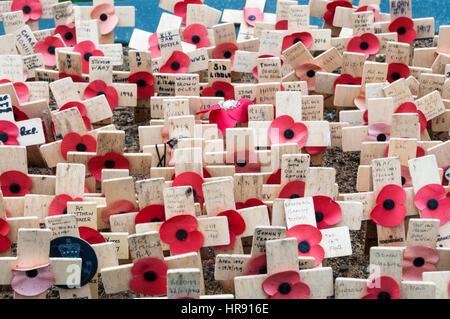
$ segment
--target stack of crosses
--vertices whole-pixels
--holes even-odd
[[[450,264],[450,225],[448,209],[450,170],[450,79],[450,26],[441,26],[436,37],[434,18],[412,19],[411,0],[391,0],[389,13],[379,13],[380,0],[360,0],[357,6],[322,0],[311,0],[307,6],[291,0],[277,1],[276,13],[264,12],[266,0],[246,0],[242,9],[221,11],[197,1],[159,0],[163,11],[156,31],[135,29],[128,44],[126,65],[122,43],[114,43],[114,28],[135,26],[135,9],[131,6],[114,6],[114,0],[95,0],[91,6],[72,6],[71,2],[28,0],[42,5],[42,14],[30,13],[27,5],[12,12],[16,1],[1,1],[0,9],[5,35],[0,36],[0,81],[0,117],[0,159],[0,203],[1,283],[14,289],[14,298],[45,298],[50,287],[55,286],[61,299],[98,299],[100,282],[107,296],[132,292],[133,298],[289,298],[291,289],[296,297],[320,299],[377,297],[422,298],[449,298]],[[355,234],[365,226],[370,275],[368,279],[334,278],[327,259],[352,256]],[[343,193],[336,181],[341,172],[325,165],[324,156],[333,149],[361,153],[355,192]],[[214,263],[214,278],[222,286],[224,294],[208,295],[205,284],[204,264]],[[127,145],[135,133],[114,120],[130,107],[137,127],[138,147]],[[404,216],[391,226],[376,212],[397,209],[397,205]],[[414,48],[412,40],[433,38],[433,47]],[[39,30],[39,19],[54,19],[55,28]],[[41,291],[27,292],[25,283],[40,280]],[[325,18],[322,28],[310,24],[310,17]],[[47,174],[32,174],[35,167],[48,168]],[[272,286],[280,277],[296,280]],[[42,48],[49,40],[60,45]],[[16,284],[21,273],[24,286]]]

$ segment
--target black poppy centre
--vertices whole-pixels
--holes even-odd
[[[64,36],[66,40],[72,40],[73,38],[73,33],[71,32],[66,32]]]
[[[429,199],[427,203],[427,207],[432,210],[434,210],[438,208],[439,204],[439,202],[435,199]]]
[[[315,71],[313,70],[308,70],[306,73],[306,74],[309,78],[313,78],[315,75]]]
[[[222,90],[218,90],[217,92],[216,90],[215,96],[218,97],[224,97],[225,95],[225,94]]]
[[[0,135],[0,141],[4,143],[7,142],[9,137],[7,133],[3,132],[1,132]]]
[[[296,194],[292,194],[292,196],[291,194],[289,198],[291,199],[300,198],[300,195]]]
[[[361,50],[367,50],[369,48],[369,44],[366,42],[361,42],[360,47]]]
[[[54,55],[55,53],[55,47],[53,46],[49,46],[47,50],[49,54]]]
[[[156,273],[152,271],[148,271],[144,273],[144,279],[149,282],[155,281],[157,277]]]
[[[177,240],[182,241],[186,240],[188,236],[188,235],[187,231],[183,229],[179,229],[179,231],[178,229],[175,235],[177,239]]]
[[[383,202],[383,207],[387,210],[391,210],[395,207],[395,203],[392,199],[388,199]]]
[[[288,283],[284,282],[279,285],[278,290],[281,294],[288,294],[291,290],[291,285]]]
[[[23,12],[27,14],[29,14],[31,11],[31,7],[27,5],[23,7]]]
[[[111,160],[106,160],[104,163],[104,165],[105,167],[110,169],[115,167],[115,161]]]
[[[108,18],[107,14],[104,13],[100,15],[100,20],[102,21],[106,21]]]
[[[267,272],[267,266],[261,266],[259,269],[259,274],[266,274]]]
[[[316,211],[315,214],[316,222],[320,222],[324,219],[324,215],[323,212],[319,211]]]
[[[21,188],[19,184],[15,183],[11,183],[13,184],[10,184],[9,189],[11,192],[15,194],[20,192]]]
[[[377,141],[382,142],[387,140],[387,136],[386,135],[382,133],[383,134],[378,134],[377,137]]]
[[[247,18],[251,21],[252,21],[256,20],[256,16],[255,15],[251,15]]]
[[[196,35],[193,35],[191,39],[193,43],[199,43],[201,39],[200,36]]]
[[[232,54],[230,51],[225,51],[223,54],[226,59],[227,59],[231,58]]]
[[[397,33],[401,35],[405,34],[406,32],[406,28],[402,26],[403,27],[400,27],[397,29]]]
[[[292,139],[294,136],[294,131],[292,129],[288,129],[284,131],[284,137],[287,139]]]
[[[159,218],[155,217],[151,219],[151,222],[159,222],[163,221]]]
[[[85,152],[87,149],[86,145],[82,143],[80,143],[76,145],[76,150],[79,152]]]
[[[92,55],[90,52],[86,52],[84,55],[84,59],[85,61],[89,61],[89,59]]]
[[[401,177],[401,182],[403,186],[406,182],[406,178],[402,176]]]
[[[307,253],[310,249],[310,244],[306,241],[301,241],[298,245],[298,250],[302,253]]]
[[[68,210],[66,206],[63,211],[63,214],[67,214]]]
[[[146,81],[142,79],[138,79],[140,80],[136,80],[138,81],[136,82],[137,86],[141,88],[146,86]]]
[[[394,80],[397,80],[401,78],[401,76],[399,72],[394,72],[391,74],[391,78]]]
[[[246,166],[247,162],[245,159],[238,159],[236,162],[236,164],[237,166],[242,167]]]
[[[172,62],[171,67],[173,70],[177,71],[180,67],[180,63],[176,61],[174,62]]]
[[[425,263],[425,262],[424,258],[420,257],[418,257],[414,259],[413,262],[414,266],[417,267],[422,267]]]
[[[295,44],[299,42],[303,42],[301,38],[295,38],[293,41],[294,45]]]
[[[26,276],[29,278],[33,278],[37,276],[38,275],[38,271],[35,269],[31,270],[26,271]]]
[[[378,299],[391,299],[391,297],[389,293],[385,291],[381,291],[377,296]]]

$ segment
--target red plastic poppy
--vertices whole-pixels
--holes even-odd
[[[399,17],[397,18],[389,24],[388,28],[390,32],[396,32],[398,36],[398,40],[399,42],[408,43],[412,43],[416,37],[416,32],[414,28],[414,23],[412,19],[402,16],[404,17]]]
[[[229,245],[215,246],[215,248],[221,250],[230,248],[234,246],[236,240],[236,236],[241,234],[245,231],[246,225],[244,220],[240,214],[237,211],[233,210],[226,210],[216,215],[219,216],[226,216],[228,221],[229,233],[230,241]]]
[[[289,229],[286,233],[286,238],[292,237],[297,239],[298,248],[298,252],[299,256],[309,256],[315,258],[315,266],[318,266],[322,261],[325,255],[324,249],[319,245],[322,239],[322,234],[319,229],[313,226],[309,225],[296,225]]]
[[[266,182],[266,184],[274,184],[278,185],[281,184],[281,168],[271,174],[268,178]]]
[[[88,242],[90,245],[103,243],[107,241],[106,240],[101,233],[94,229],[89,227],[83,226],[81,226],[77,229],[79,229],[80,238]]]
[[[288,30],[288,20],[280,20],[276,22],[275,26],[275,30]]]
[[[114,152],[110,152],[102,156],[97,155],[89,159],[88,164],[88,168],[90,172],[96,180],[101,181],[101,174],[103,169],[129,169],[130,165],[128,159],[122,155]]]
[[[100,50],[96,49],[95,44],[91,41],[87,40],[78,43],[75,45],[73,51],[81,54],[82,68],[82,72],[85,73],[89,73],[89,58],[92,56],[104,56],[104,53]]]
[[[187,26],[185,30],[183,32],[183,37],[185,42],[190,43],[196,46],[197,48],[208,47],[210,46],[210,42],[208,38],[208,31],[206,27],[201,24],[192,24],[188,26]]]
[[[63,140],[62,140],[60,148],[63,158],[67,160],[67,153],[71,151],[78,152],[96,152],[97,142],[93,136],[87,134],[82,136],[75,132],[70,132],[64,136]]]
[[[236,202],[236,209],[241,209],[253,207],[258,206],[265,205],[264,202],[257,198],[251,198],[249,199],[248,199],[244,202]]]
[[[86,82],[86,80],[83,76],[71,74],[67,74],[67,73],[62,72],[60,73],[59,74],[59,79],[64,79],[62,78],[70,77],[73,81],[74,82],[78,82],[82,83]]]
[[[289,115],[282,115],[273,120],[268,130],[269,138],[272,144],[297,143],[299,150],[304,146],[307,140],[308,136],[308,128],[304,124],[299,122],[295,122]]]
[[[110,216],[114,215],[127,213],[136,211],[134,204],[127,200],[117,200],[107,205],[102,211],[102,212],[101,216],[103,221],[108,224],[110,223]]]
[[[149,50],[150,50],[152,54],[152,58],[156,58],[161,57],[161,53],[159,44],[158,37],[157,33],[155,31],[149,38]]]
[[[66,25],[60,25],[55,28],[55,34],[59,34],[67,47],[71,47],[75,46],[77,42],[76,37],[76,31],[75,26],[71,25],[72,26]]]
[[[79,111],[85,124],[87,130],[90,130],[91,128],[91,124],[90,120],[86,115],[87,111],[85,106],[83,103],[76,101],[70,101],[72,102],[68,102],[61,107],[58,111],[61,111],[69,109],[73,107],[76,107]]]
[[[107,3],[103,3],[95,6],[92,10],[90,16],[92,20],[97,20],[100,31],[102,35],[108,34],[113,31],[116,26],[118,25],[119,19],[117,15],[115,15],[115,9],[114,5]]]
[[[298,32],[287,35],[283,38],[282,49],[283,51],[287,49],[293,45],[301,41],[306,48],[310,48],[313,43],[313,39],[312,35],[308,32]]]
[[[18,141],[17,140],[18,134],[19,136],[19,131],[17,126],[11,122],[2,120],[0,120],[0,141],[5,145],[20,145]]]
[[[362,78],[360,77],[353,77],[352,75],[348,74],[342,74],[335,80],[334,85],[334,92],[336,89],[336,85],[340,84],[343,85],[361,85],[362,81]]]
[[[248,99],[240,99],[237,101],[231,100],[227,100],[218,104],[212,106],[196,113],[196,115],[204,113],[210,112],[209,117],[209,123],[217,124],[219,131],[223,134],[225,134],[227,128],[231,128],[235,127],[236,123],[248,123],[248,106],[253,103]]]
[[[184,253],[197,252],[202,247],[204,240],[203,234],[197,230],[198,222],[194,216],[188,215],[178,215],[169,219],[163,223],[159,231],[161,240],[170,245],[170,250],[173,255],[184,254]]]
[[[164,261],[160,259],[151,257],[145,257],[135,262],[130,270],[133,276],[129,283],[129,286],[131,290],[137,293],[147,295],[165,295],[167,292],[167,272],[168,268]]]
[[[383,187],[379,193],[376,200],[376,206],[372,210],[370,216],[373,221],[378,224],[385,227],[393,227],[399,225],[404,219],[406,215],[407,210],[404,204],[406,200],[406,193],[402,187],[394,184],[390,184]]]
[[[305,182],[296,180],[297,181],[292,181],[287,183],[281,190],[278,196],[278,198],[291,198],[289,199],[305,197],[304,196],[305,188]]]
[[[315,216],[317,224],[317,229],[325,229],[331,226],[336,224],[340,221],[342,217],[342,213],[341,208],[338,203],[331,198],[326,196],[313,196],[314,207],[315,211]]]
[[[377,36],[371,33],[365,33],[360,36],[356,36],[351,39],[348,43],[347,47],[347,51],[352,52],[361,53],[365,54],[367,59],[371,55],[378,53],[380,46],[380,42]]]
[[[244,7],[243,11],[244,15],[244,19],[247,24],[253,27],[255,26],[255,22],[259,22],[264,20],[264,12],[263,12],[258,8],[250,8]]]
[[[249,263],[249,271],[245,274],[248,275],[253,275],[266,274],[267,272],[267,262],[266,253],[262,255],[256,257],[252,257]]]
[[[35,52],[37,53],[41,53],[43,57],[44,65],[49,66],[55,66],[56,64],[56,48],[64,47],[65,46],[63,42],[59,37],[53,36],[48,36],[43,40],[45,41],[38,41],[35,46]]]
[[[83,199],[78,197],[79,198],[73,198],[69,195],[65,194],[61,194],[56,196],[55,197],[50,204],[49,209],[49,216],[53,216],[67,214],[67,203],[70,202],[79,202],[83,201]]]
[[[262,287],[265,293],[269,295],[269,299],[308,299],[310,295],[310,289],[308,285],[300,281],[300,275],[298,271],[290,270],[276,273],[269,276],[263,281]]]
[[[229,164],[233,163],[235,167],[235,173],[259,173],[261,170],[261,165],[258,161],[257,154],[252,151],[245,149],[247,150],[237,151],[227,154],[226,163]]]
[[[19,171],[15,170],[11,170],[5,172],[0,175],[0,180],[1,190],[4,196],[15,197],[20,197],[30,193],[30,189],[32,185],[31,179],[25,174]]]
[[[389,141],[390,139],[390,130],[391,126],[387,124],[381,122],[377,122],[369,126],[368,130],[368,134],[370,134],[364,139],[365,143],[367,141],[375,141],[382,142]]]
[[[413,245],[408,247],[404,250],[403,259],[403,269],[402,280],[411,281],[423,281],[422,274],[424,272],[437,271],[436,265],[439,260],[439,254],[435,248],[428,247],[423,245]]]
[[[202,97],[224,97],[224,100],[233,100],[235,99],[235,95],[234,86],[230,83],[222,81],[215,81],[211,86],[207,87],[204,88],[201,94]]]
[[[164,65],[160,68],[160,72],[163,73],[186,73],[190,63],[190,59],[188,55],[181,51],[174,51],[170,57]]]
[[[305,63],[296,68],[295,72],[297,77],[302,81],[306,81],[307,82],[308,90],[310,91],[314,91],[315,89],[316,76],[316,72],[322,72],[323,70],[321,67],[315,64],[311,63]]]
[[[193,172],[185,172],[176,176],[172,183],[172,187],[183,186],[191,186],[193,190],[194,201],[199,203],[202,208],[203,206],[203,196],[202,185],[204,181],[202,177],[198,174]]]
[[[18,97],[20,104],[25,103],[29,101],[29,95],[30,95],[28,86],[23,82],[10,82],[12,81],[6,79],[2,79],[1,81],[0,79],[0,84],[9,83],[13,83],[14,89]]]
[[[13,105],[13,109],[14,121],[16,122],[25,121],[23,120],[28,120],[29,118],[27,114],[23,112],[18,108],[14,106]]]
[[[399,299],[400,295],[400,288],[396,280],[391,277],[387,276],[379,276],[381,277],[375,278],[368,283],[367,288],[367,294],[361,299]]]
[[[359,12],[372,11],[374,14],[374,22],[379,22],[381,19],[381,15],[379,11],[374,7],[369,5],[365,5],[367,6],[362,6],[355,11],[355,12]]]
[[[352,8],[352,4],[350,2],[342,0],[336,0],[338,1],[333,1],[327,4],[326,8],[327,10],[324,14],[323,18],[325,22],[329,25],[333,25],[333,23],[336,7],[343,7]]]
[[[389,83],[390,83],[394,82],[402,78],[406,79],[410,74],[410,70],[408,66],[408,65],[401,63],[395,63],[393,62],[388,64],[388,70],[387,79]]]
[[[419,118],[420,130],[422,133],[427,127],[427,122],[426,118],[424,114],[421,110],[417,109],[416,105],[412,102],[404,102],[398,106],[395,112],[396,113],[417,113],[419,114]]]
[[[227,59],[231,60],[231,65],[234,65],[233,64],[235,53],[238,49],[238,47],[235,43],[231,42],[225,42],[216,46],[213,51],[213,58],[216,59]]]
[[[203,4],[201,0],[184,0],[176,3],[174,7],[174,14],[177,16],[182,18],[182,23],[185,24],[186,24],[187,7],[188,4]]]
[[[155,79],[153,75],[151,73],[144,71],[139,71],[141,72],[136,72],[132,74],[128,77],[128,82],[131,83],[135,83],[137,86],[137,97],[141,99],[144,98],[149,98],[154,95],[154,87],[153,87]]]
[[[449,221],[450,203],[450,197],[446,197],[446,191],[444,187],[438,184],[428,184],[419,189],[415,195],[414,202],[415,205],[421,212],[422,219],[423,218],[439,219],[441,226]]]
[[[104,81],[100,80],[95,80],[88,85],[85,90],[83,96],[84,99],[89,99],[101,95],[105,95],[105,96],[112,111],[117,107],[119,98],[118,94],[116,90],[113,86],[108,86]]]
[[[450,177],[450,165],[443,167],[443,185],[449,185]]]
[[[39,20],[42,14],[42,5],[40,1],[38,0],[13,0],[11,4],[11,12],[16,11],[23,11],[24,21],[27,22],[30,20]]]
[[[165,221],[165,212],[164,205],[157,204],[153,204],[147,206],[140,210],[135,219],[135,224],[147,223],[154,222],[161,222]]]

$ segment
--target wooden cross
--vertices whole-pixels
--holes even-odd
[[[42,13],[38,20],[34,20],[30,19],[25,23],[33,30],[38,30],[39,28],[39,23],[38,23],[40,19],[53,19],[54,17],[53,13],[52,8],[53,5],[57,4],[58,1],[54,0],[41,0],[40,2],[42,6]],[[11,6],[13,1],[4,1],[0,7],[0,16],[5,14],[12,13]],[[9,19],[4,17],[2,22],[11,21],[6,19]],[[22,16],[22,22],[23,20],[23,13],[21,10],[20,13]],[[18,20],[13,20],[16,21]],[[13,22],[12,20],[11,23]]]

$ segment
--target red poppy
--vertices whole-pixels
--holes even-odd
[[[266,182],[266,184],[274,184],[278,185],[281,184],[281,168],[271,174],[268,178]]]
[[[449,165],[443,168],[443,185],[449,185],[450,177],[450,165]]]
[[[113,86],[108,86],[104,81],[100,80],[95,80],[88,85],[85,90],[83,96],[84,99],[89,99],[101,95],[105,95],[105,96],[112,111],[117,107],[119,98],[118,94],[116,90]]]
[[[275,26],[275,30],[288,30],[288,20],[280,20],[276,22]]]
[[[86,80],[83,76],[71,74],[63,73],[65,72],[60,72],[59,75],[59,79],[64,79],[62,78],[70,77],[73,81],[74,82],[78,82],[82,83],[86,82]]]
[[[11,246],[11,242],[8,237],[6,237],[9,232],[10,228],[9,224],[5,219],[1,218],[0,219],[0,252],[2,252],[8,250]],[[7,217],[9,216],[7,215],[6,215]]]
[[[89,58],[92,56],[104,56],[104,53],[100,50],[96,49],[95,44],[91,41],[87,40],[78,43],[75,45],[73,51],[81,54],[82,68],[82,72],[85,73],[89,73]]]
[[[256,257],[252,257],[249,263],[249,271],[245,274],[248,275],[253,275],[266,274],[267,272],[267,262],[266,253],[262,255]]]
[[[420,131],[423,132],[427,127],[427,122],[426,118],[424,114],[421,110],[417,109],[416,105],[412,102],[404,102],[398,106],[395,112],[396,113],[418,113],[419,115]]]
[[[78,226],[80,237],[80,238],[88,242],[90,245],[103,243],[107,241],[106,240],[101,234],[101,233],[94,229],[89,227],[81,226],[79,228]]]
[[[23,11],[24,21],[27,22],[30,20],[39,20],[42,14],[42,5],[40,1],[38,0],[13,0],[11,4],[11,12],[16,11]]]
[[[228,245],[217,246],[214,248],[221,250],[230,248],[234,246],[236,240],[236,236],[241,234],[245,231],[246,225],[244,220],[240,214],[237,211],[233,210],[226,210],[216,215],[219,216],[226,216],[228,221],[229,232],[230,242]]]
[[[233,163],[235,167],[235,173],[259,173],[261,170],[261,164],[258,162],[256,153],[252,151],[246,150],[236,151],[232,153],[227,154],[226,163],[229,164]]]
[[[107,3],[103,3],[95,6],[92,10],[90,16],[92,20],[97,20],[100,31],[102,35],[108,34],[113,31],[116,26],[118,25],[119,19],[117,15],[115,15],[115,9],[114,5]]]
[[[1,190],[4,196],[15,197],[20,197],[30,193],[30,189],[32,185],[31,179],[25,174],[19,171],[15,170],[11,170],[5,172],[0,175],[0,180]]]
[[[137,260],[131,269],[131,272],[133,276],[129,283],[129,286],[131,290],[137,293],[147,295],[165,295],[167,292],[167,272],[168,268],[164,261],[160,259],[151,257],[147,257]]]
[[[300,275],[298,271],[290,270],[276,273],[269,276],[263,281],[262,287],[265,293],[269,295],[269,299],[308,299],[310,295],[310,289],[308,285],[300,281]]]
[[[321,67],[315,64],[311,63],[305,63],[296,68],[295,72],[297,77],[302,81],[306,81],[307,82],[308,90],[310,91],[314,91],[315,89],[316,76],[316,72],[322,72],[323,70]]]
[[[174,14],[182,18],[182,23],[185,24],[186,24],[187,7],[188,4],[203,4],[201,0],[184,0],[176,3],[174,7]]]
[[[360,36],[356,36],[351,39],[348,43],[347,47],[347,51],[352,52],[360,53],[364,53],[367,59],[371,55],[378,53],[380,46],[380,42],[377,36],[371,33],[365,33]]]
[[[82,152],[96,152],[97,142],[93,136],[87,134],[82,136],[75,132],[70,132],[64,136],[63,140],[62,140],[60,148],[63,158],[67,160],[67,153],[71,151]]]
[[[135,219],[135,224],[147,223],[154,222],[160,222],[165,221],[165,212],[164,205],[157,204],[153,204],[147,206],[140,210]]]
[[[362,6],[355,11],[355,12],[359,12],[372,11],[374,14],[374,22],[379,22],[381,19],[381,15],[379,11],[374,7],[369,5],[365,5],[367,6]]]
[[[19,131],[16,125],[11,122],[2,120],[0,120],[0,141],[5,145],[20,145],[18,141],[17,140],[18,134],[19,136]]]
[[[235,95],[234,86],[230,83],[223,81],[215,81],[211,86],[207,87],[204,88],[201,94],[202,97],[224,97],[224,100],[233,100],[235,99]]]
[[[293,45],[301,41],[306,48],[310,48],[313,43],[313,39],[312,35],[308,32],[298,32],[288,35],[284,36],[282,46],[282,51],[283,51],[287,49]]]
[[[428,247],[423,245],[413,245],[408,247],[404,250],[403,259],[403,271],[402,280],[411,281],[423,281],[422,274],[424,272],[437,271],[436,265],[439,260],[439,254],[435,248]]]
[[[241,209],[253,207],[258,206],[265,205],[264,202],[257,198],[251,198],[249,199],[248,199],[244,202],[236,202],[236,209]]]
[[[185,42],[190,43],[194,45],[196,45],[197,48],[208,47],[210,46],[210,42],[208,38],[208,31],[206,27],[201,24],[190,24],[192,25],[187,26],[185,30],[183,32],[183,37]]]
[[[83,201],[83,199],[78,197],[79,198],[73,198],[70,196],[66,194],[62,194],[55,196],[55,197],[50,204],[49,209],[49,216],[53,216],[67,214],[67,203],[70,202],[79,202]]]
[[[223,134],[225,134],[227,128],[232,128],[236,126],[236,123],[248,123],[248,106],[253,103],[248,99],[239,99],[238,101],[232,100],[227,100],[218,104],[212,106],[196,113],[196,115],[208,112],[210,112],[209,117],[209,123],[217,124],[218,130]]]
[[[29,101],[29,95],[30,95],[28,86],[23,82],[10,82],[12,81],[6,79],[2,79],[1,81],[0,79],[0,84],[9,83],[13,83],[14,89],[18,97],[20,103],[25,103]]]
[[[402,187],[394,184],[390,184],[383,187],[379,193],[376,200],[376,206],[372,210],[370,216],[373,221],[378,224],[385,227],[393,227],[399,225],[404,219],[406,215],[406,208],[404,204],[406,200],[406,193]]]
[[[127,200],[118,200],[111,203],[104,208],[101,215],[103,221],[108,224],[110,223],[110,216],[120,214],[132,212],[136,211],[134,204]]]
[[[174,51],[170,57],[164,65],[160,68],[160,72],[163,73],[186,73],[190,63],[190,59],[188,55],[181,51]]]
[[[231,42],[225,42],[216,46],[213,51],[213,58],[216,59],[230,59],[231,61],[231,65],[234,65],[233,64],[235,53],[238,49],[237,45],[235,43]]]
[[[161,53],[159,44],[158,37],[157,33],[155,31],[149,38],[149,50],[150,50],[152,54],[152,58],[156,58],[161,57]]]
[[[139,71],[141,72],[136,72],[132,74],[128,77],[128,82],[131,83],[135,83],[137,86],[137,97],[142,99],[143,98],[149,98],[154,95],[154,89],[153,85],[155,80],[153,75],[151,73],[144,71]]]
[[[41,53],[43,56],[43,60],[45,65],[48,66],[55,66],[56,64],[56,48],[64,47],[64,43],[63,42],[59,37],[55,36],[48,36],[43,40],[45,41],[38,41],[35,46],[35,52],[37,53]]]
[[[58,111],[61,111],[66,110],[71,108],[76,107],[79,111],[85,124],[87,130],[90,130],[91,128],[91,124],[90,119],[86,116],[87,110],[84,104],[80,102],[76,101],[70,101],[72,102],[68,102],[61,107]]]
[[[388,70],[387,79],[389,83],[395,82],[401,78],[402,78],[406,79],[409,75],[410,74],[410,70],[407,64],[399,63],[395,63],[393,62],[388,64]]]
[[[333,1],[327,4],[326,9],[327,7],[327,10],[324,14],[323,18],[325,22],[329,25],[333,25],[333,23],[336,7],[343,7],[352,8],[352,4],[347,1],[341,0],[336,0],[338,1]]]
[[[197,230],[198,222],[194,216],[188,215],[178,215],[169,219],[163,223],[160,229],[160,237],[163,242],[169,244],[171,253],[175,255],[193,252],[197,252],[202,247],[204,240],[203,234]]]
[[[296,225],[288,230],[286,233],[286,238],[292,237],[297,239],[298,248],[298,252],[299,256],[310,256],[315,258],[315,266],[318,266],[322,261],[324,257],[325,253],[323,248],[319,245],[322,239],[322,234],[319,229],[313,226],[309,225]]]
[[[365,110],[363,114],[364,125],[368,125],[368,110]]]
[[[183,186],[191,186],[193,190],[194,201],[199,203],[202,208],[203,206],[203,196],[202,185],[204,181],[202,177],[198,174],[193,172],[183,172],[185,173],[178,174],[175,178],[172,183],[172,187]]]
[[[405,43],[409,43],[409,44],[413,42],[416,36],[416,32],[414,28],[414,23],[412,19],[402,16],[404,17],[399,17],[390,23],[388,28],[390,32],[396,32],[398,36],[398,41],[401,42]]]
[[[129,162],[127,158],[120,154],[114,152],[110,152],[102,156],[97,155],[89,159],[88,164],[88,168],[90,172],[96,180],[101,181],[101,177],[102,169],[129,169]]]
[[[450,198],[446,196],[446,191],[442,185],[436,184],[428,184],[419,189],[415,195],[414,202],[415,205],[421,212],[422,219],[423,218],[439,219],[441,226],[448,222],[450,215],[448,215],[450,208]]]
[[[334,92],[336,89],[336,85],[340,84],[345,85],[361,85],[362,81],[362,77],[353,77],[352,75],[348,74],[342,74],[335,80],[334,85]]]
[[[254,27],[255,26],[255,22],[263,21],[264,19],[264,12],[263,12],[258,8],[248,8],[244,7],[243,11],[244,15],[244,19],[247,24]]]
[[[295,181],[291,181],[286,184],[281,190],[278,196],[278,198],[286,198],[291,199],[304,197],[305,187],[305,182],[296,180]]]
[[[17,122],[23,121],[24,120],[28,120],[29,118],[26,113],[23,112],[18,108],[14,106],[13,107],[14,121]]]
[[[297,143],[299,150],[305,145],[308,137],[308,130],[306,126],[302,123],[296,122],[288,115],[283,115],[274,119],[269,127],[268,134],[269,134],[269,138],[272,144]]]
[[[400,293],[400,288],[397,282],[392,277],[386,276],[382,276],[373,279],[369,282],[367,286],[367,290],[368,294],[361,298],[363,299],[399,299]]]
[[[74,25],[60,25],[55,28],[55,34],[59,34],[67,47],[71,47],[75,46],[77,42],[76,37],[76,30]]]
[[[305,145],[305,150],[308,154],[312,155],[316,155],[321,153],[322,152],[327,148],[326,146],[322,147],[317,147],[311,146],[313,147],[306,147]]]
[[[340,221],[342,217],[342,213],[341,208],[338,203],[331,198],[327,196],[313,196],[314,207],[315,211],[315,216],[317,224],[317,229],[325,229],[331,226],[336,224]]]
[[[368,134],[370,134],[364,139],[365,143],[367,141],[375,141],[382,142],[389,141],[390,139],[390,130],[391,126],[387,124],[381,122],[377,122],[369,126],[368,130]]]

